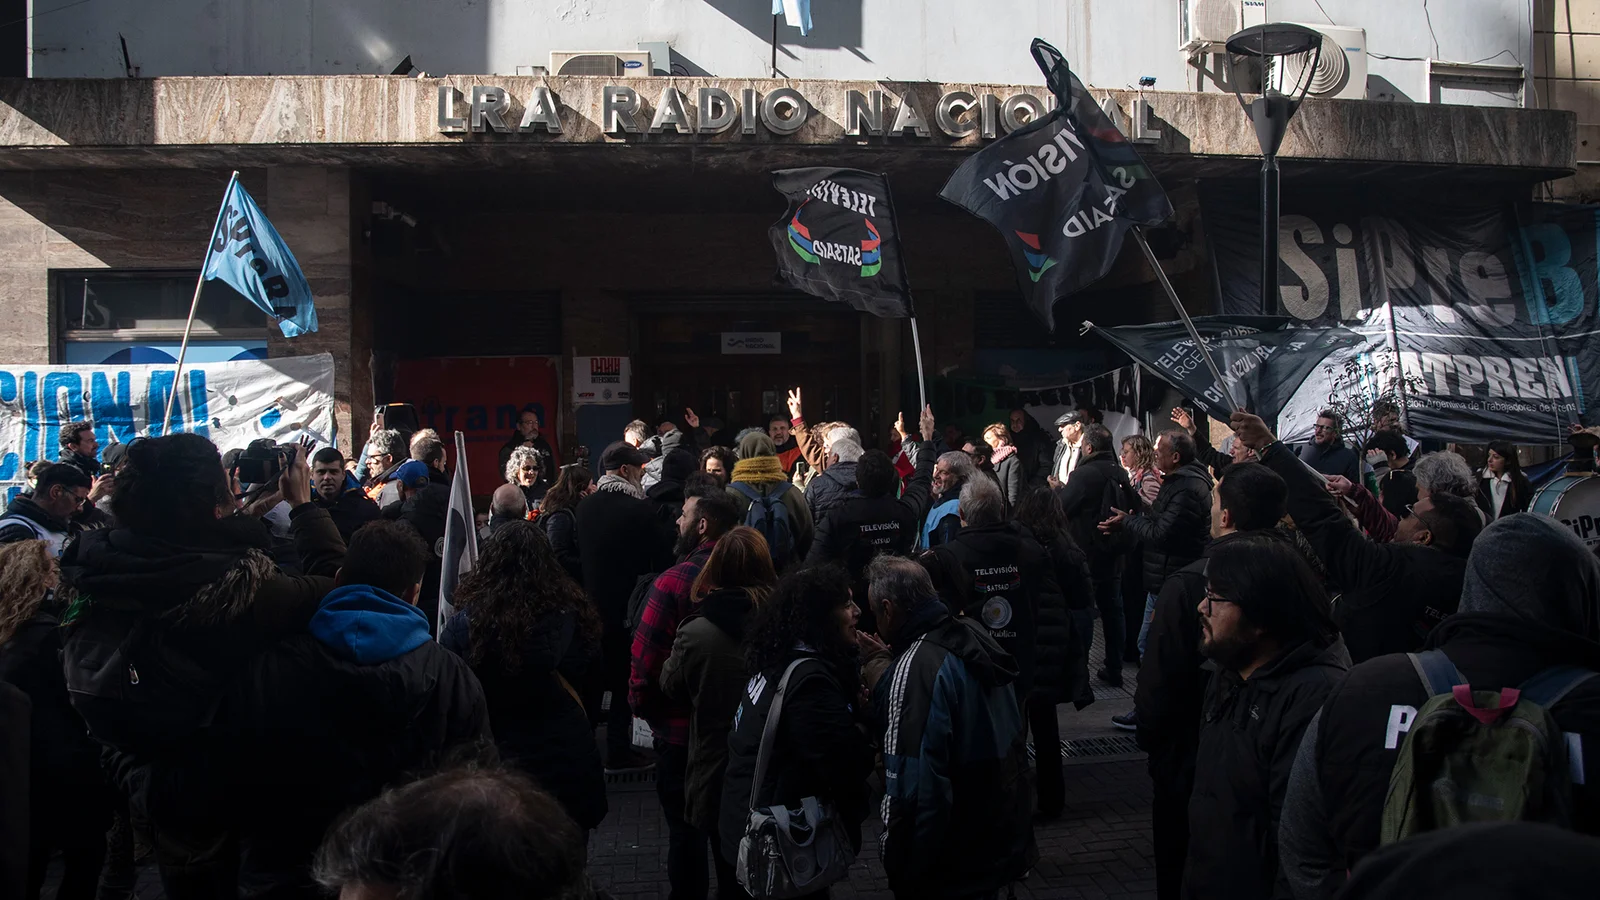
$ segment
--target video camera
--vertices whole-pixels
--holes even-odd
[[[259,439],[251,442],[235,461],[234,469],[241,483],[253,485],[275,485],[298,447],[293,444],[277,445],[270,439]]]

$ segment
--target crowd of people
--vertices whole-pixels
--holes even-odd
[[[375,428],[357,459],[306,443],[221,452],[204,437],[185,433],[99,448],[86,422],[62,427],[60,461],[38,466],[0,519],[0,759],[0,894],[37,898],[55,858],[60,900],[131,898],[140,855],[153,856],[170,899],[603,897],[586,876],[588,837],[609,815],[605,776],[652,771],[667,836],[666,887],[674,899],[825,896],[871,837],[895,897],[987,900],[1010,894],[1043,860],[1033,831],[1068,808],[1057,705],[1094,703],[1093,682],[1134,686],[1134,709],[1111,719],[1147,753],[1157,894],[1165,898],[1420,897],[1453,877],[1425,864],[1486,847],[1524,847],[1506,867],[1540,866],[1545,885],[1586,886],[1599,854],[1600,790],[1587,778],[1585,741],[1600,719],[1600,560],[1560,521],[1524,513],[1534,494],[1514,444],[1494,443],[1477,473],[1458,453],[1418,445],[1381,406],[1359,450],[1328,410],[1305,448],[1286,447],[1259,417],[1237,412],[1220,450],[1186,410],[1163,432],[1115,438],[1091,407],[1054,418],[1055,438],[1023,409],[967,438],[926,408],[873,449],[848,422],[808,423],[798,389],[765,428],[734,431],[696,416],[630,423],[597,464],[561,463],[529,410],[506,443],[476,562],[440,600],[450,461],[438,434]]]

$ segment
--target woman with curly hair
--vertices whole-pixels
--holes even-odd
[[[577,538],[575,512],[580,501],[595,490],[590,471],[579,463],[561,467],[559,477],[543,498],[539,520],[562,567],[581,585],[582,569]]]
[[[712,446],[702,451],[700,458],[700,470],[705,473],[716,478],[720,486],[726,488],[737,460],[735,453],[730,448],[719,446]]]
[[[728,743],[728,762],[721,803],[719,834],[723,859],[736,861],[751,802],[756,760],[772,698],[791,663],[800,663],[790,674],[764,778],[755,793],[755,806],[798,806],[808,797],[831,806],[857,851],[860,847],[860,825],[869,809],[867,778],[875,764],[865,731],[856,625],[861,611],[852,598],[849,577],[843,568],[831,566],[807,567],[781,579],[769,603],[758,612],[745,638],[747,670],[752,676],[741,697]]]
[[[507,482],[516,485],[522,490],[529,510],[540,509],[540,504],[549,486],[541,480],[541,457],[539,452],[531,446],[521,446],[512,451],[505,466],[504,473]]]
[[[26,775],[30,796],[28,887],[23,897],[38,898],[52,854],[61,852],[64,872],[57,896],[66,900],[87,900],[94,897],[106,848],[105,836],[111,820],[111,798],[99,760],[99,746],[89,738],[86,724],[70,704],[60,661],[61,639],[58,564],[46,541],[29,539],[0,547],[0,680],[19,688],[31,700],[30,765]]]
[[[481,682],[489,710],[491,727],[504,762],[530,775],[557,798],[572,817],[586,830],[595,828],[608,812],[601,759],[582,703],[574,687],[584,675],[599,646],[601,623],[580,586],[566,574],[538,523],[517,520],[498,529],[485,544],[474,567],[457,586],[454,601],[458,611],[446,625],[440,642],[463,657]]]

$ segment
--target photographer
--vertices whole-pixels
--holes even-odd
[[[252,655],[285,636],[305,629],[343,560],[345,547],[327,513],[313,505],[305,446],[295,448],[271,493],[258,499],[257,509],[288,503],[290,531],[307,575],[286,576],[270,560],[271,537],[261,520],[241,513],[215,445],[196,434],[177,434],[130,443],[112,500],[117,527],[85,533],[62,558],[63,575],[80,599],[67,621],[63,660],[73,704],[96,739],[108,746],[107,767],[112,780],[129,798],[135,820],[148,820],[168,896],[228,896],[236,863],[228,846],[234,781],[249,775],[233,771],[237,761],[214,751],[229,736],[212,732],[224,699]]]

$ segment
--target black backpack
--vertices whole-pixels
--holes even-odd
[[[640,623],[648,601],[649,592],[655,581],[661,573],[649,573],[638,578],[628,598],[624,622],[624,627],[629,634],[633,633]]]

